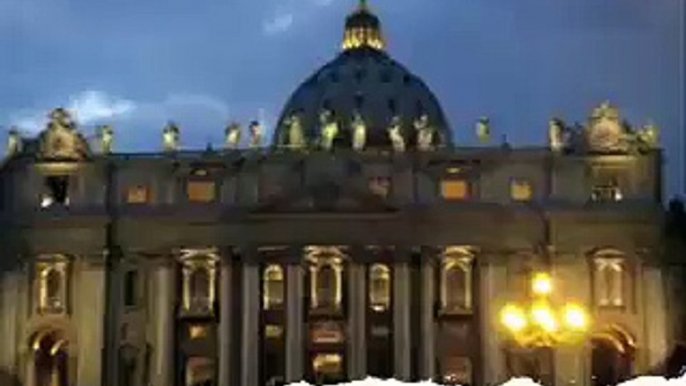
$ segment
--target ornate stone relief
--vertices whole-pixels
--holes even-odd
[[[421,151],[429,151],[433,149],[433,145],[434,129],[429,125],[428,115],[422,114],[414,123],[415,128],[417,132],[417,149]]]
[[[46,129],[40,135],[40,151],[41,157],[48,159],[60,159],[79,160],[87,157],[89,153],[88,144],[81,134],[77,132],[76,124],[67,110],[59,108],[52,111],[49,116],[49,122]]]
[[[402,135],[402,124],[401,120],[399,116],[394,116],[391,121],[390,125],[387,130],[389,138],[395,152],[400,153],[404,152],[406,148],[405,141]]]

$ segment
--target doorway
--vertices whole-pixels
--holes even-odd
[[[69,362],[68,341],[60,334],[56,332],[48,332],[50,333],[38,334],[33,343],[34,367],[34,374],[36,382],[35,386],[70,386],[69,371]]]
[[[633,342],[625,332],[613,329],[594,336],[591,341],[592,347],[592,386],[612,386],[629,379],[633,372],[634,350]]]

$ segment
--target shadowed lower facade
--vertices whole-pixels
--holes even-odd
[[[387,55],[378,18],[363,4],[347,20],[342,53],[305,81],[286,103],[270,147],[261,146],[263,131],[258,121],[251,124],[247,141],[237,123],[227,128],[225,149],[179,150],[181,129],[170,123],[163,131],[164,152],[145,154],[113,152],[114,130],[100,127],[97,141],[87,141],[68,112],[55,109],[45,130],[33,139],[11,133],[7,158],[0,168],[2,264],[0,283],[0,372],[25,386],[120,385],[264,385],[303,380],[325,384],[371,376],[479,385],[501,382],[517,375],[528,375],[556,385],[581,384],[605,385],[661,366],[680,337],[683,312],[678,302],[680,265],[663,265],[662,161],[654,127],[636,129],[621,121],[618,110],[606,103],[595,109],[584,124],[570,127],[560,120],[550,121],[549,146],[516,148],[506,144],[489,144],[488,120],[478,122],[484,147],[457,147],[437,99],[424,83]],[[541,270],[549,273],[555,286],[555,303],[578,302],[588,309],[592,322],[583,340],[551,347],[520,347],[501,326],[499,313],[506,304],[530,299],[529,279]]]

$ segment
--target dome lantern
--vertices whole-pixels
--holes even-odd
[[[366,0],[360,0],[359,6],[352,14],[347,17],[345,27],[344,38],[342,46],[343,50],[346,51],[364,48],[370,48],[381,51],[384,50],[386,44],[381,31],[381,24],[377,16],[373,14],[370,10]]]

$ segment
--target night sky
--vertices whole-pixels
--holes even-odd
[[[87,135],[92,135],[95,123],[112,123],[116,129],[116,150],[140,151],[161,149],[161,129],[169,119],[181,125],[183,147],[204,148],[207,142],[222,143],[223,129],[229,120],[248,121],[262,116],[267,125],[272,125],[291,92],[310,74],[338,54],[345,16],[354,9],[356,0],[6,0],[0,0],[0,123],[5,134],[10,125],[19,125],[28,133],[37,133],[48,110],[59,105],[75,109]],[[592,109],[605,99],[620,107],[620,113],[636,126],[652,120],[661,128],[662,141],[667,150],[667,189],[670,195],[684,191],[684,59],[684,0],[370,0],[371,7],[381,18],[391,55],[420,77],[435,91],[450,121],[457,144],[475,144],[474,123],[480,116],[490,116],[496,140],[504,133],[514,145],[545,145],[549,117],[559,114],[569,122],[586,120]]]

